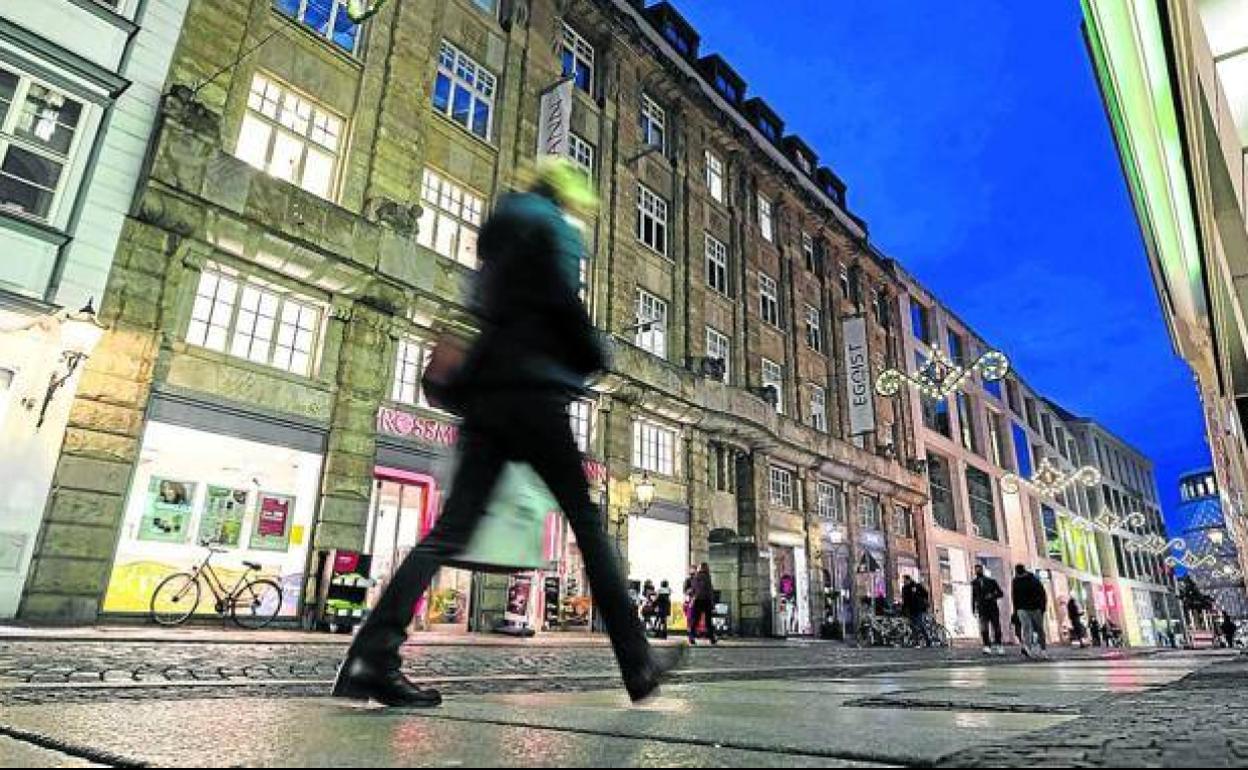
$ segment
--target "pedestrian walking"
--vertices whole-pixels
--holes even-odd
[[[656,594],[655,605],[655,627],[657,639],[667,639],[668,623],[672,608],[672,593],[668,580],[662,580]]]
[[[1094,617],[1090,622],[1089,627],[1092,645],[1094,647],[1100,647],[1102,643],[1102,627],[1099,618]]]
[[[1228,649],[1233,649],[1235,646],[1235,638],[1238,628],[1237,624],[1233,621],[1228,612],[1224,611],[1222,617],[1220,628]]]
[[[1083,616],[1083,612],[1076,598],[1072,596],[1067,603],[1067,612],[1071,630],[1071,638],[1072,644],[1078,644],[1081,649],[1086,647],[1085,637],[1086,631],[1082,620]]]
[[[688,637],[690,644],[696,644],[696,638],[699,621],[705,620],[707,636],[712,645],[718,644],[713,621],[714,599],[714,590],[708,563],[703,562],[691,579],[692,607],[688,632]]]
[[[1020,646],[1023,644],[1023,640],[1021,626],[1021,621],[1017,610],[1016,609],[1011,612],[1010,621],[1015,640]]]
[[[999,656],[1004,654],[1002,643],[1002,632],[999,614],[999,600],[1004,597],[1004,593],[997,581],[985,574],[984,565],[976,564],[975,569],[975,578],[972,582],[972,608],[979,621],[981,637],[984,655],[995,654]]]
[[[902,598],[902,611],[909,620],[916,639],[922,638],[924,645],[931,647],[932,641],[928,629],[928,613],[930,606],[930,599],[928,591],[910,575],[905,575],[903,579]]]
[[[462,416],[457,447],[459,460],[445,507],[430,533],[405,557],[358,632],[338,672],[332,693],[336,697],[374,700],[390,706],[436,706],[442,701],[438,691],[416,687],[400,672],[400,650],[417,603],[442,565],[464,551],[483,516],[506,462],[527,463],[550,490],[570,524],[583,557],[595,605],[607,629],[628,695],[637,702],[653,694],[683,649],[652,651],[629,597],[627,584],[588,488],[579,452],[566,411],[589,377],[607,366],[604,350],[579,295],[579,268],[584,249],[576,229],[565,219],[565,211],[589,211],[596,201],[583,173],[564,158],[539,161],[529,190],[503,196],[479,234],[478,251],[482,264],[471,300],[482,330],[458,366],[426,367],[426,392]]]
[[[1042,659],[1047,658],[1047,645],[1045,635],[1045,609],[1047,605],[1047,592],[1038,577],[1020,564],[1015,567],[1015,576],[1012,583],[1012,601],[1017,613],[1020,627],[1019,634],[1022,654],[1026,657],[1036,655]],[[1038,642],[1039,652],[1033,653],[1033,646]]]

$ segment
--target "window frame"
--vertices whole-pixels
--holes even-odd
[[[435,68],[434,88],[430,92],[432,109],[468,133],[487,143],[492,144],[492,139],[498,92],[498,76],[450,41],[442,38]],[[467,125],[456,118],[455,95],[460,87],[469,94]],[[476,127],[477,103],[487,104],[486,124],[483,133],[479,133]],[[438,83],[443,76],[448,80],[445,109],[438,106]],[[465,73],[471,71],[471,80],[460,73],[461,66]],[[478,87],[478,83],[488,83],[488,90]],[[449,54],[451,61],[449,67],[446,60]]]
[[[264,70],[253,71],[242,118],[235,141],[233,155],[266,175],[293,185],[311,194],[331,202],[337,202],[348,124],[346,117],[334,111],[307,93]],[[305,184],[309,155],[314,150],[329,156],[331,160],[329,180],[323,193]],[[298,163],[289,179],[274,171],[277,144],[283,135],[298,143],[300,150]],[[253,145],[245,137],[256,123],[269,132],[264,144],[262,165],[245,148]],[[333,135],[335,147],[312,138],[318,128],[317,117],[324,117],[337,123],[338,135]],[[298,121],[300,102],[308,107],[307,126],[301,133],[283,121],[283,117],[292,112]],[[278,91],[278,99],[272,102],[268,87],[256,90],[262,82]],[[265,104],[274,103],[274,115],[267,114]],[[295,108],[287,106],[291,98],[295,100]],[[325,129],[321,128],[322,133],[331,136]]]
[[[637,327],[634,337],[634,344],[641,349],[666,360],[667,356],[667,326],[669,303],[663,298],[637,285],[635,293],[634,309]],[[662,310],[658,315],[643,316],[643,311],[647,306]],[[647,329],[644,324],[658,321],[657,330],[654,323]]]
[[[668,246],[667,229],[669,209],[668,201],[643,184],[638,183],[638,194],[637,209],[638,215],[636,236],[639,242],[649,250],[666,258],[668,257]],[[660,248],[646,239],[646,224],[648,220],[651,224],[651,240],[658,241]]]
[[[759,275],[760,319],[776,328],[781,328],[781,320],[779,308],[779,289],[778,282],[768,274],[760,270]]]
[[[773,208],[772,200],[761,192],[758,192],[756,196],[758,213],[758,224],[761,236],[769,243],[775,243]]]
[[[795,477],[795,473],[790,469],[775,465],[769,465],[769,503],[791,510],[797,508],[797,501]]]
[[[674,478],[678,468],[676,452],[677,431],[656,422],[636,417],[633,421],[633,440],[632,467],[636,470]]]
[[[707,232],[704,241],[704,249],[706,261],[707,281],[708,287],[722,296],[731,298],[730,279],[727,249],[725,244]]]
[[[422,211],[416,237],[417,244],[474,271],[480,267],[480,258],[476,248],[488,204],[486,196],[436,168],[425,166],[422,172],[420,195]],[[453,223],[454,227],[450,249],[452,253],[444,253],[439,247],[444,226],[449,228]],[[471,233],[470,244],[471,262],[466,259],[465,242],[463,238],[465,232]],[[448,199],[459,208],[459,212],[444,207]],[[475,202],[475,209],[469,207],[470,202]]]
[[[721,381],[726,384],[730,383],[731,361],[731,340],[728,336],[707,323],[706,327],[706,354],[708,358],[720,358],[724,364],[723,374]],[[715,354],[722,351],[722,355]]]
[[[821,355],[824,353],[822,318],[821,309],[809,303],[805,303],[805,318],[806,344],[807,348]]]
[[[649,95],[643,92],[641,96],[641,103],[639,113],[640,128],[642,132],[642,142],[644,146],[658,149],[661,154],[666,155],[667,149],[667,110]],[[656,126],[658,140],[656,143]]]
[[[576,133],[569,131],[568,140],[567,157],[579,168],[584,171],[591,182],[595,179],[596,157],[596,150],[595,146]]]
[[[776,413],[784,415],[784,367],[778,363],[764,356],[761,357],[760,372],[762,387],[774,386],[777,394]]]
[[[345,12],[349,0],[330,0],[333,9],[329,15],[327,29],[323,32],[317,29],[306,20],[308,0],[297,0],[298,8],[293,15],[287,13],[285,9],[279,7],[279,0],[271,0],[270,5],[278,14],[296,23],[302,28],[350,56],[358,58],[364,29],[362,25],[354,23]],[[333,35],[340,21],[345,20],[350,26],[355,28],[355,33],[352,38],[352,48],[340,45]]]
[[[705,180],[709,196],[718,203],[724,203],[725,198],[724,191],[724,164],[722,158],[709,149],[704,150]]]
[[[828,424],[827,411],[826,387],[815,383],[810,383],[811,394],[810,403],[811,426],[815,429],[825,433],[829,430]]]
[[[592,96],[595,92],[596,60],[595,47],[582,35],[565,20],[561,20],[560,56],[563,77],[571,77],[575,87]],[[582,84],[580,76],[581,71],[587,72],[587,82]],[[569,54],[572,62],[572,73],[567,68]]]
[[[837,484],[829,481],[819,480],[816,485],[817,509],[817,516],[821,519],[831,523],[835,526],[843,527],[847,524],[845,506],[845,494],[843,488]]]

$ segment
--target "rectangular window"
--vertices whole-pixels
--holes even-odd
[[[578,448],[582,454],[588,453],[592,434],[593,417],[595,406],[594,402],[583,399],[577,399],[569,403],[568,412],[571,429]]]
[[[712,443],[709,448],[709,474],[713,489],[720,492],[735,494],[736,490],[736,451],[725,445]]]
[[[813,237],[807,233],[803,232],[801,236],[803,257],[806,270],[813,273],[817,271],[817,266],[815,244]]]
[[[762,358],[761,364],[762,386],[774,388],[776,399],[776,411],[780,414],[784,413],[783,369],[780,365],[766,358]]]
[[[778,295],[778,286],[776,280],[765,274],[760,272],[759,276],[760,298],[760,313],[762,320],[774,326],[779,327],[780,323]]]
[[[863,494],[859,494],[859,522],[862,529],[880,531],[883,524],[880,501],[876,498]]]
[[[645,245],[652,250],[662,255],[667,256],[666,243],[666,235],[668,208],[666,201],[643,185],[638,185],[638,224],[637,237]]]
[[[706,357],[713,359],[718,359],[723,362],[723,374],[722,381],[728,384],[730,377],[730,342],[729,338],[712,327],[706,326]]]
[[[1002,389],[1000,380],[983,380],[983,389],[1000,401],[1002,398]]]
[[[772,466],[769,468],[770,474],[770,500],[772,504],[791,509],[794,507],[794,481],[792,471]]]
[[[282,14],[288,16],[345,51],[352,53],[356,50],[359,30],[356,24],[352,22],[347,12],[349,0],[274,0],[273,5]]]
[[[1025,405],[1026,419],[1029,426],[1034,430],[1039,430],[1039,423],[1037,415],[1036,404],[1034,400],[1030,398],[1025,398]]]
[[[1016,463],[1015,470],[1023,479],[1032,477],[1033,468],[1030,454],[1027,434],[1023,426],[1011,420]]]
[[[491,135],[493,109],[497,82],[494,75],[449,42],[443,41],[440,48],[437,72],[432,97],[433,106],[436,111],[446,116],[466,130],[487,141]]]
[[[256,280],[234,278],[209,268],[201,274],[186,337],[189,344],[214,350],[300,375],[310,374],[321,331],[321,308],[312,300]]]
[[[759,224],[761,234],[763,238],[770,242],[774,241],[774,235],[772,213],[772,205],[771,201],[760,193],[757,197]]]
[[[1012,467],[1007,463],[1008,454],[1004,439],[1003,417],[995,412],[989,411],[988,415],[989,447],[992,461],[997,466],[1008,470]]]
[[[26,76],[0,66],[0,209],[45,222],[53,222],[68,191],[71,161],[80,142],[79,136],[84,125],[84,103]]]
[[[995,505],[991,480],[987,474],[976,468],[968,466],[966,470],[966,480],[974,535],[987,539],[998,540],[998,532],[995,514]]]
[[[1006,379],[1006,398],[1008,405],[1013,412],[1021,416],[1021,404],[1019,392],[1017,385],[1012,379]]]
[[[948,330],[948,343],[949,347],[948,352],[949,357],[953,362],[961,365],[965,363],[965,348],[962,337],[952,330]]]
[[[661,358],[666,358],[667,302],[643,289],[637,288],[635,308],[637,328],[634,341],[637,346]]]
[[[633,466],[639,470],[669,476],[675,475],[675,454],[676,432],[653,423],[636,419],[633,424]]]
[[[431,347],[413,337],[399,340],[391,398],[395,401],[411,405],[428,406],[421,388],[421,377],[432,351]]]
[[[837,526],[844,526],[846,522],[845,513],[845,500],[843,490],[835,484],[828,482],[820,481],[817,485],[817,504],[819,517]]]
[[[237,157],[258,169],[326,199],[333,197],[344,126],[343,119],[319,106],[269,76],[257,73],[253,79],[235,151]]]
[[[805,306],[806,324],[806,343],[809,348],[817,352],[823,352],[823,342],[821,318],[821,311],[817,308],[808,304]]]
[[[417,235],[417,243],[472,269],[478,268],[477,240],[485,205],[482,197],[431,169],[424,169],[422,189],[422,210]]]
[[[961,441],[964,448],[977,454],[980,450],[975,421],[975,415],[970,397],[960,391],[955,395]]]
[[[955,507],[951,486],[951,475],[948,461],[944,457],[929,452],[927,456],[929,484],[933,517],[936,524],[944,529],[956,532],[957,524]]]
[[[586,176],[592,180],[594,176],[594,146],[576,134],[569,132],[568,137],[568,157],[574,164],[585,172]]]
[[[931,328],[929,320],[929,314],[927,308],[920,303],[912,299],[911,302],[911,309],[912,331],[915,337],[924,342],[931,343]]]
[[[587,93],[593,94],[593,77],[595,54],[593,46],[565,22],[562,26],[561,53],[562,73],[564,77],[571,77],[577,88]]]
[[[725,245],[707,233],[705,237],[705,243],[707,278],[708,285],[717,292],[725,296],[729,296],[729,287],[727,253]]]
[[[1051,418],[1046,412],[1041,414],[1042,433],[1047,443],[1052,446],[1056,446],[1057,442],[1053,430],[1053,426]]]
[[[708,191],[713,200],[720,203],[724,202],[724,169],[722,159],[707,149],[705,153],[705,180]]]
[[[666,113],[664,109],[648,96],[643,93],[640,116],[640,124],[643,144],[658,149],[661,153],[666,151],[665,136]]]
[[[841,297],[845,299],[850,299],[850,285],[848,269],[843,263],[839,267],[839,282],[841,290]]]
[[[897,506],[895,509],[895,522],[896,536],[912,540],[915,536],[915,525],[913,511],[907,507]]]
[[[812,427],[822,432],[827,432],[828,428],[827,419],[826,394],[825,389],[821,386],[811,384],[810,410]]]

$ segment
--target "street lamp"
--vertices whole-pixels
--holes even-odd
[[[640,507],[639,515],[646,515],[653,502],[656,489],[654,482],[650,478],[648,473],[644,473],[640,482],[635,485],[635,493],[636,499]]]

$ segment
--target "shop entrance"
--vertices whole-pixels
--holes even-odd
[[[411,550],[431,531],[439,513],[440,489],[432,477],[408,471],[377,468],[367,546],[368,552],[373,556],[370,575],[376,582],[369,604],[374,604],[381,589]],[[466,631],[468,627],[470,597],[472,588],[472,572],[465,570],[447,567],[440,570],[417,606],[415,628],[422,630]]]

